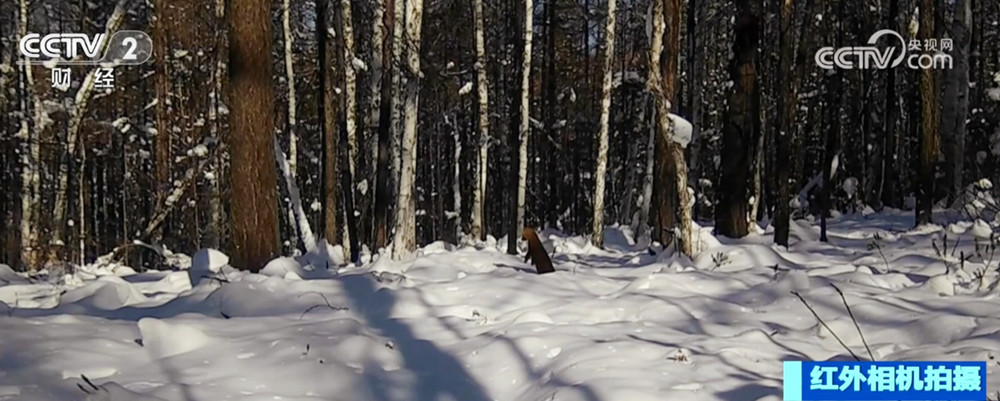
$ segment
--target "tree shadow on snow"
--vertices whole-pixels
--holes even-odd
[[[476,380],[465,369],[461,362],[429,341],[415,337],[412,329],[400,321],[389,316],[396,299],[389,289],[377,289],[371,278],[366,276],[341,277],[347,295],[353,303],[353,311],[364,317],[370,326],[392,341],[394,349],[403,357],[403,367],[416,375],[415,392],[414,397],[409,399],[417,401],[489,401],[493,400]],[[372,394],[382,401],[390,401],[391,397],[382,389],[378,388],[372,387]]]

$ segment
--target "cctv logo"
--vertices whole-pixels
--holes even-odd
[[[825,47],[818,50],[815,54],[815,63],[821,68],[829,70],[836,68],[847,70],[876,68],[881,69],[895,68],[905,61],[908,68],[913,69],[940,69],[951,68],[953,63],[951,55],[936,53],[913,54],[907,55],[907,43],[900,34],[892,30],[885,29],[879,31],[872,35],[868,41],[868,46],[844,47],[838,49],[833,47]],[[877,41],[887,35],[898,40],[899,46],[891,46],[881,49],[876,46]],[[920,41],[915,41],[909,46],[910,50],[921,51]],[[928,46],[927,51],[937,51],[933,46]],[[898,57],[893,58],[897,53]]]
[[[18,60],[18,64],[45,65],[51,68],[57,65],[135,65],[145,63],[151,57],[153,46],[149,35],[141,31],[125,31],[117,31],[114,35],[104,34],[89,35],[78,33],[56,33],[45,35],[35,33],[27,34],[19,40],[19,50],[24,60]]]
[[[815,61],[820,68],[833,70],[835,66],[842,69],[867,69],[873,66],[879,69],[895,68],[904,61],[906,44],[902,37],[897,32],[890,30],[881,30],[872,35],[867,43],[871,46],[834,48],[828,47],[821,48],[815,55]],[[888,47],[884,51],[875,46],[878,40],[885,35],[891,35],[898,39],[900,45],[899,56],[895,60],[890,60],[897,47]]]
[[[25,57],[31,59],[38,59],[44,56],[51,59],[63,58],[69,60],[75,59],[81,52],[89,59],[96,60],[100,59],[100,51],[106,39],[107,34],[98,34],[93,36],[77,33],[56,33],[43,36],[33,33],[25,36],[20,40],[19,47],[21,54]]]

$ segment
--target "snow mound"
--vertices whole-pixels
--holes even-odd
[[[0,264],[0,286],[3,286],[13,284],[30,284],[30,281],[16,273],[11,267],[5,264]]]
[[[81,287],[68,291],[60,300],[60,305],[77,305],[100,310],[115,310],[126,306],[138,304],[148,301],[147,297],[130,283],[117,276],[101,276],[97,280],[88,282]]]
[[[211,277],[220,272],[225,267],[229,265],[229,257],[218,250],[205,248],[196,252],[191,261],[191,266],[188,271],[190,282],[192,287],[196,286],[201,280]]]
[[[267,263],[264,268],[260,271],[260,274],[273,277],[278,277],[282,278],[289,277],[296,277],[300,278],[305,277],[308,273],[304,270],[302,265],[295,259],[290,257],[279,257]]]
[[[181,323],[168,322],[153,318],[144,318],[138,321],[138,327],[141,337],[143,346],[156,358],[165,358],[186,353],[205,346],[210,342],[210,338],[201,330],[193,326]]]
[[[993,229],[988,223],[981,219],[976,219],[972,226],[971,231],[974,237],[978,239],[990,239],[994,234]]]

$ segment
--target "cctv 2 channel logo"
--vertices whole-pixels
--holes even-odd
[[[55,33],[44,35],[33,33],[26,35],[20,39],[19,50],[24,59],[18,64],[45,65],[51,67],[59,65],[135,65],[144,63],[150,59],[152,52],[152,40],[146,33],[139,31],[119,31],[108,40],[108,34],[89,35],[80,33]]]

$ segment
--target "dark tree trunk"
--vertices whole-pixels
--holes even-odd
[[[798,88],[805,63],[801,59],[796,66],[796,46],[801,46],[800,41],[805,37],[809,24],[807,20],[801,23],[801,31],[796,34],[796,15],[794,2],[790,0],[782,3],[780,13],[780,69],[777,87],[779,91],[777,113],[776,161],[778,197],[775,207],[774,233],[775,243],[787,247],[789,243],[790,229],[790,184],[792,164],[790,160],[792,143],[794,143],[796,135],[795,121],[798,108]],[[802,14],[808,19],[811,1],[805,0]]]
[[[919,173],[917,198],[916,225],[929,224],[934,220],[932,214],[935,195],[935,168],[940,145],[940,140],[938,131],[939,123],[938,95],[936,73],[934,69],[923,69],[920,76],[920,95],[921,103]],[[922,0],[920,10],[921,19],[919,36],[922,41],[935,37],[935,0]]]
[[[337,61],[339,52],[336,45],[337,40],[333,40],[327,32],[330,25],[329,0],[318,0],[316,5],[317,15],[317,40],[319,55],[318,59],[319,67],[318,76],[322,99],[320,103],[319,116],[323,147],[322,175],[323,223],[323,234],[328,243],[333,244],[339,243],[338,229],[338,203],[339,143],[338,103],[336,99],[336,75],[339,70]]]
[[[274,115],[274,90],[272,82],[271,31],[270,2],[263,0],[242,0],[230,3],[229,23],[230,41],[229,67],[230,77],[230,142],[232,170],[231,175],[232,189],[233,265],[257,272],[280,251],[278,234],[278,214],[276,194],[276,173],[273,143]]]
[[[383,63],[381,82],[382,100],[380,107],[378,134],[378,152],[375,203],[374,240],[375,250],[385,247],[389,237],[388,214],[392,203],[389,172],[389,142],[392,129],[392,74],[396,73],[395,66],[392,61],[394,28],[395,24],[394,2],[404,0],[385,0],[384,25],[386,31],[383,54],[383,60],[390,61]]]
[[[734,85],[729,96],[729,110],[725,118],[722,141],[718,204],[716,212],[716,230],[719,235],[738,239],[748,234],[748,206],[750,174],[753,169],[754,147],[760,132],[759,112],[760,102],[757,78],[756,50],[758,45],[761,14],[761,3],[751,0],[735,0],[737,11],[733,47],[733,55],[729,67],[730,76]]]

